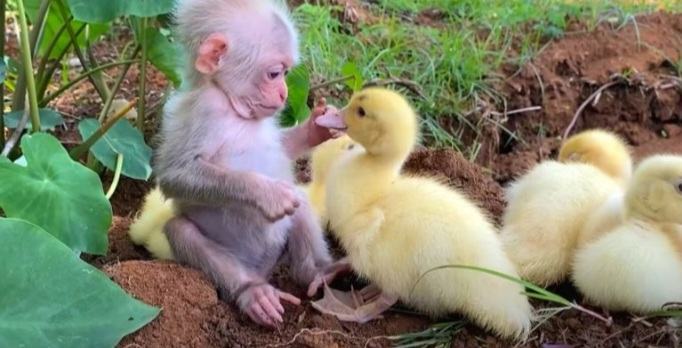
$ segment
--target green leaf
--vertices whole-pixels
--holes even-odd
[[[143,180],[147,180],[151,174],[151,160],[152,150],[145,142],[143,136],[139,130],[131,125],[129,121],[125,119],[121,119],[99,140],[97,141],[91,149],[92,154],[102,163],[108,168],[113,171],[116,167],[116,158],[119,153],[123,155],[123,165],[122,174],[131,178]],[[83,139],[90,137],[100,126],[99,122],[95,119],[88,118],[80,122],[78,128]]]
[[[26,167],[4,161],[0,162],[0,205],[7,217],[24,219],[41,227],[77,252],[84,251],[89,253],[102,255],[106,253],[108,243],[107,232],[112,220],[112,207],[104,195],[101,182],[96,173],[71,159],[66,151],[56,138],[48,134],[40,133],[31,135],[26,135],[22,138],[21,147],[27,163]]]
[[[41,130],[54,130],[58,126],[64,124],[64,120],[62,116],[54,110],[48,109],[40,109],[39,113],[41,124]],[[5,115],[5,126],[8,128],[13,129],[17,127],[22,116],[25,110],[10,112]]]
[[[64,22],[61,14],[55,4],[52,4],[48,13],[39,46],[39,54],[44,57],[48,48],[54,40],[58,40],[48,58],[57,58],[60,52],[67,48],[71,41],[71,39],[66,29],[58,38],[57,35]],[[90,24],[87,29],[91,43],[95,41],[102,35],[106,33],[110,28],[109,24]],[[42,0],[24,0],[29,19],[34,23]],[[83,30],[77,38],[77,42],[80,48],[86,45],[86,30]],[[86,24],[81,21],[73,20],[70,23],[74,33],[76,33],[80,27]]]
[[[184,51],[180,45],[171,41],[156,28],[146,28],[147,54],[148,60],[172,82],[177,87],[181,84],[182,78],[182,71],[184,64]]]
[[[342,75],[345,77],[352,77],[344,82],[353,92],[359,91],[364,84],[364,80],[360,71],[356,65],[348,61],[342,68]]]
[[[0,347],[114,347],[124,336],[141,328],[157,316],[160,310],[145,304],[131,297],[99,270],[84,262],[67,247],[39,227],[22,220],[12,219],[0,219],[0,314]]]
[[[310,115],[311,111],[307,104],[310,88],[310,80],[309,73],[304,65],[299,65],[290,71],[286,80],[289,92],[288,95],[287,105],[282,113],[281,122],[284,126],[293,126],[307,119]]]
[[[0,59],[0,84],[4,83],[6,77],[6,73],[7,67],[5,62],[3,58],[1,61]]]
[[[93,23],[105,23],[116,19],[117,17],[129,15],[140,17],[152,17],[171,12],[175,2],[174,0],[68,0],[68,3],[76,19],[84,22]]]

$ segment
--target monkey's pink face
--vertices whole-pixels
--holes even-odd
[[[254,118],[259,119],[272,116],[284,108],[287,99],[288,93],[286,82],[286,76],[289,70],[289,64],[284,62],[267,65],[260,73],[257,84],[258,90],[256,100],[251,106],[251,113]]]

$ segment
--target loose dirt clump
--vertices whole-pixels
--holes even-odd
[[[422,149],[414,152],[405,164],[403,169],[405,173],[436,178],[463,192],[481,206],[487,210],[491,217],[500,217],[504,209],[504,193],[502,187],[486,173],[484,168],[470,162],[459,153],[451,149]]]
[[[207,347],[217,343],[211,341],[215,329],[209,325],[213,311],[218,303],[216,290],[202,273],[171,263],[151,261],[129,261],[121,263],[116,263],[104,267],[104,272],[133,296],[145,303],[163,308],[159,317],[141,330],[127,337],[120,343],[120,347]]]

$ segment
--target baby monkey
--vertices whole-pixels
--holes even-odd
[[[179,214],[166,224],[165,228],[175,259],[206,272],[218,287],[222,296],[232,301],[255,322],[269,327],[283,321],[282,300],[296,304],[300,303],[299,299],[270,285],[267,279],[282,256],[289,259],[292,278],[306,286],[330,264],[331,258],[320,226],[304,196],[295,188],[292,161],[314,146],[331,137],[330,130],[317,125],[314,120],[324,112],[324,107],[318,108],[307,122],[286,132],[279,129],[275,117],[285,104],[287,97],[286,74],[298,60],[298,38],[287,9],[278,3],[268,0],[179,0],[175,11],[178,39],[185,47],[189,60],[184,89],[174,94],[166,105],[160,133],[161,141],[155,160],[155,170],[159,184],[165,196],[174,199]]]

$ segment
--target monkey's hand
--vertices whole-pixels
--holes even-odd
[[[316,105],[312,112],[310,117],[305,126],[306,126],[308,134],[308,145],[312,148],[324,142],[329,139],[338,137],[343,134],[343,131],[323,126],[322,126],[315,121],[320,117],[327,114],[337,114],[340,112],[333,106],[327,105],[325,98],[320,98],[316,103]]]
[[[265,215],[271,221],[277,221],[287,216],[293,215],[296,210],[300,205],[299,197],[296,188],[291,184],[287,182],[279,180],[274,180],[264,177],[262,181],[264,184],[261,190],[261,197],[256,203]]]
[[[280,301],[283,300],[296,305],[300,305],[300,299],[288,293],[281,291],[266,283],[262,283],[249,286],[237,297],[237,304],[241,310],[246,314],[255,322],[263,326],[274,327],[283,322],[284,309]]]

